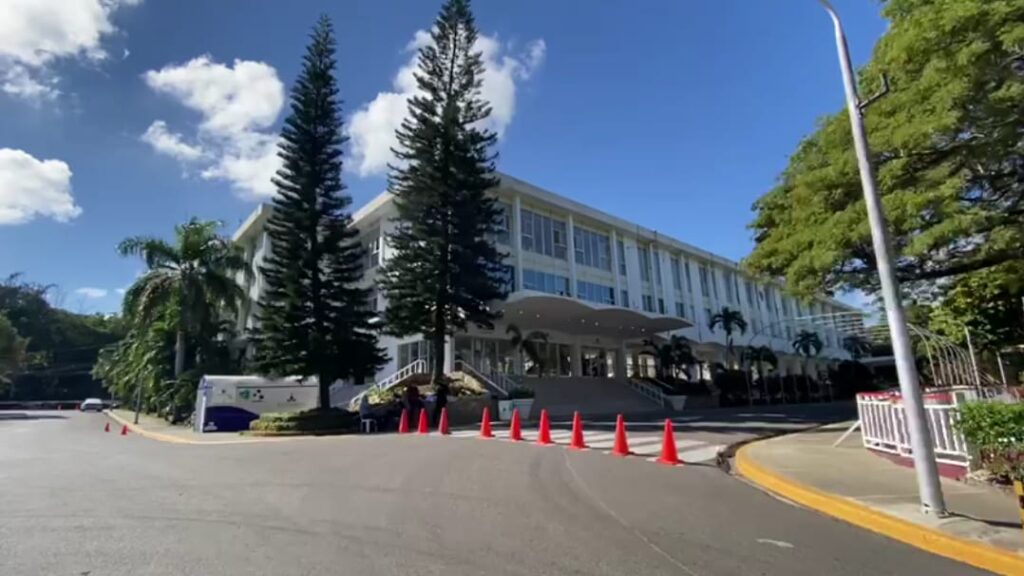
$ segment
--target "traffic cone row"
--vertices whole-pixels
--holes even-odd
[[[120,433],[120,435],[124,436],[128,434],[129,430],[127,424],[123,424]],[[105,422],[103,430],[104,432],[109,433],[111,429],[109,422]]]

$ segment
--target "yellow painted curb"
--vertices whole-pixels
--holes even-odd
[[[145,429],[138,425],[129,422],[119,416],[112,411],[106,409],[105,413],[112,419],[118,423],[128,427],[130,431],[143,437],[157,441],[180,444],[199,445],[249,444],[297,440],[303,438],[289,437],[271,437],[256,439],[222,440],[210,441],[199,441],[187,439],[172,435],[153,432]]]
[[[749,445],[745,445],[735,453],[735,466],[739,474],[762,488],[822,513],[932,553],[992,572],[1011,576],[1024,574],[1024,557],[980,542],[963,539],[886,514],[846,498],[822,491],[795,481],[760,466],[746,453]]]

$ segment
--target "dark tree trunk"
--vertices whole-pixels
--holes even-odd
[[[328,381],[328,377],[324,374],[317,375],[318,381],[318,388],[319,400],[318,405],[320,410],[324,411],[330,409],[330,394],[329,396],[331,382]]]

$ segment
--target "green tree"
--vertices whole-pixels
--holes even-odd
[[[865,121],[878,173],[879,187],[897,255],[897,273],[910,289],[925,290],[935,287],[938,280],[1021,260],[1024,249],[1024,166],[1020,113],[1024,105],[1024,3],[1019,0],[887,0],[882,11],[890,24],[860,75],[862,94],[877,92],[882,74],[890,78],[892,91],[866,111]],[[745,264],[756,273],[787,277],[787,286],[801,295],[858,288],[874,294],[877,290],[876,267],[846,110],[824,118],[816,131],[798,146],[776,187],[756,201],[752,227],[757,245]]]
[[[851,334],[844,337],[842,341],[842,346],[851,356],[854,361],[858,361],[863,357],[872,351],[872,343],[862,336],[855,334]]]
[[[175,242],[172,244],[155,237],[135,237],[124,239],[117,248],[122,255],[140,255],[149,270],[125,292],[123,305],[125,314],[136,327],[154,321],[169,308],[174,309],[172,315],[176,337],[173,373],[176,378],[186,370],[188,356],[188,335],[200,332],[202,327],[219,321],[219,315],[225,312],[234,312],[245,295],[236,280],[237,273],[250,273],[239,248],[216,232],[221,223],[212,221],[201,221],[194,218],[175,227]]]
[[[21,338],[11,323],[4,314],[0,313],[0,387],[7,387],[13,379],[23,368],[26,356],[27,340]]]
[[[801,330],[796,336],[791,344],[795,352],[796,352],[804,357],[803,368],[806,389],[809,399],[811,394],[810,385],[810,378],[808,372],[810,359],[819,355],[823,348],[823,343],[819,335],[815,332],[805,330]]]
[[[468,0],[447,0],[433,26],[430,42],[419,51],[416,81],[420,92],[409,100],[409,114],[397,132],[399,165],[392,168],[389,183],[399,215],[396,229],[390,240],[397,253],[385,264],[381,283],[388,297],[387,323],[390,331],[398,335],[423,334],[431,341],[434,363],[432,377],[442,405],[448,388],[443,374],[446,338],[472,324],[490,329],[497,315],[490,304],[505,297],[503,256],[488,238],[496,231],[499,215],[494,199],[485,192],[497,185],[492,148],[497,136],[481,125],[492,111],[480,95],[484,66],[476,44],[477,31]]]
[[[335,42],[331,21],[323,15],[314,29],[303,60],[303,67],[291,91],[291,112],[284,122],[279,153],[284,165],[274,180],[277,192],[266,228],[273,249],[261,270],[266,286],[260,299],[257,328],[252,332],[255,366],[262,373],[280,376],[318,377],[320,407],[329,409],[329,386],[340,378],[362,378],[372,374],[387,360],[370,325],[375,313],[368,304],[370,290],[358,287],[363,271],[364,252],[348,211],[351,201],[341,181],[343,136],[341,109],[335,75]]]
[[[713,332],[720,327],[726,335],[726,343],[727,361],[731,367],[734,352],[733,334],[736,330],[741,334],[745,334],[748,326],[741,312],[724,306],[720,311],[712,315],[708,322],[709,329]]]
[[[539,346],[548,342],[548,334],[541,331],[532,331],[524,334],[518,326],[514,324],[509,324],[506,329],[506,334],[510,337],[509,341],[515,351],[520,355],[524,355],[536,365],[538,370],[538,375],[542,375],[544,366],[543,360],[543,356],[540,352]]]
[[[960,277],[945,287],[940,301],[931,308],[928,323],[929,328],[962,345],[966,345],[965,328],[970,330],[973,346],[980,351],[998,351],[1007,347],[1024,344],[1024,265],[1005,264],[1000,266]]]

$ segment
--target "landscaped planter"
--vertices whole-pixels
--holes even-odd
[[[668,401],[670,406],[672,410],[677,411],[681,411],[684,409],[688,397],[685,395],[667,395],[667,394],[663,397]]]
[[[519,409],[520,419],[527,420],[530,418],[532,409],[534,402],[534,398],[522,398],[509,401],[507,401],[512,403],[514,409]],[[510,419],[511,417],[511,411],[510,413]]]

